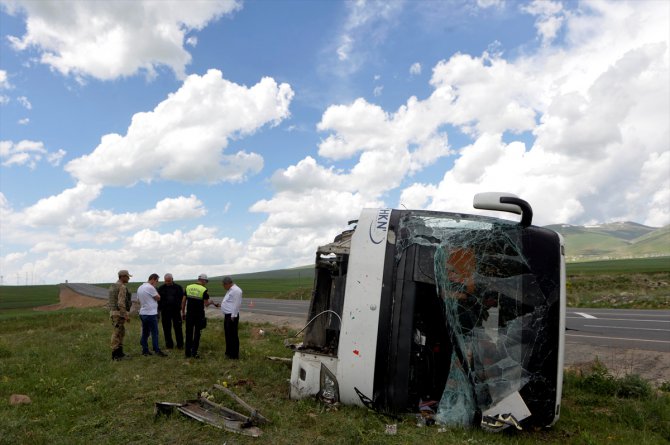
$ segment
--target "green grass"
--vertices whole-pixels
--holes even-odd
[[[12,309],[30,308],[38,306],[54,304],[59,302],[59,285],[35,285],[33,286],[0,286],[0,311]]]
[[[670,309],[670,257],[665,257],[653,258],[600,261],[576,263],[568,263],[566,267],[567,282],[566,287],[568,307],[590,307],[644,309]]]
[[[670,257],[657,257],[653,258],[622,259],[601,261],[577,262],[566,263],[566,272],[568,275],[575,274],[598,274],[657,273],[670,272]]]
[[[298,401],[288,400],[289,365],[267,360],[267,356],[291,357],[291,352],[283,346],[283,340],[295,333],[276,326],[240,323],[241,360],[234,362],[223,359],[223,330],[221,320],[212,320],[203,334],[201,347],[202,359],[186,361],[177,351],[166,358],[139,356],[139,322],[135,317],[128,326],[124,348],[134,356],[128,361],[111,362],[109,345],[111,326],[105,310],[97,308],[26,313],[3,319],[0,335],[0,444],[143,444],[148,443],[271,444],[530,444],[543,443],[580,444],[663,444],[670,440],[670,396],[636,389],[645,385],[637,381],[612,386],[634,388],[624,393],[611,390],[610,377],[602,370],[594,377],[572,373],[566,376],[561,420],[551,429],[497,435],[477,430],[448,429],[441,433],[438,426],[418,428],[413,416],[392,419],[359,407],[340,407],[331,410],[312,399]],[[198,392],[224,381],[246,401],[260,410],[272,423],[261,427],[264,434],[259,440],[223,431],[182,416],[154,417],[154,403],[158,401],[179,402],[194,398]],[[11,406],[8,402],[11,394],[26,394],[32,399],[30,404]],[[215,392],[216,401],[239,411],[243,410],[219,392]],[[397,423],[398,435],[385,435],[385,424]],[[259,326],[265,330],[265,336],[258,335]]]

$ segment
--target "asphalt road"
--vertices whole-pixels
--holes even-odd
[[[595,309],[581,308],[568,308],[566,316],[566,344],[590,345],[596,347],[608,347],[620,349],[639,349],[660,352],[670,352],[670,311],[664,310]],[[279,300],[244,297],[242,310],[246,312],[300,318],[306,321],[309,304],[308,300]],[[107,289],[86,284],[70,283],[67,285],[79,294],[107,299]],[[216,301],[220,301],[221,297],[212,297]]]
[[[605,346],[623,349],[640,349],[659,352],[670,352],[670,311],[666,310],[601,309],[568,308],[566,316],[566,344],[586,344],[594,346]]]

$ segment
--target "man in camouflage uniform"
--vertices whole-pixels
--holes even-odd
[[[112,360],[121,360],[126,356],[123,351],[123,341],[125,334],[125,323],[129,321],[129,313],[131,306],[131,295],[126,286],[131,276],[127,270],[120,270],[118,273],[118,281],[110,286],[109,293],[109,302],[110,316],[113,327],[113,331],[111,339]]]

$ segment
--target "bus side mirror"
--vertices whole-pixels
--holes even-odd
[[[486,192],[475,194],[473,201],[473,207],[477,209],[502,211],[523,215],[519,224],[523,227],[531,226],[533,213],[530,204],[513,194],[504,192]]]

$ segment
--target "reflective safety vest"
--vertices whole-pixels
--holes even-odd
[[[204,295],[207,290],[207,288],[199,284],[191,284],[186,287],[186,294],[187,298],[192,298],[200,300],[203,300]]]

